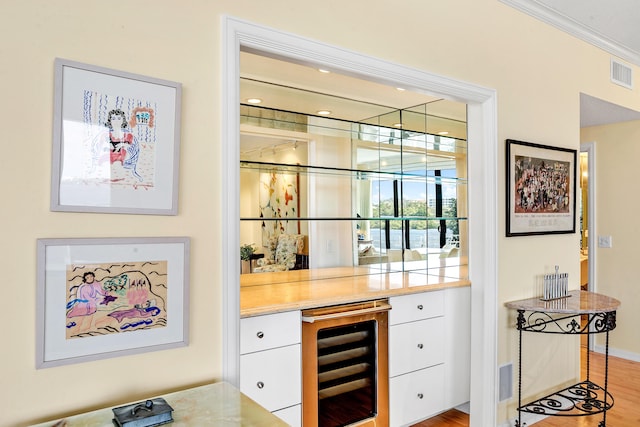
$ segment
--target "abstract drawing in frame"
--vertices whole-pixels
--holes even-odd
[[[55,59],[55,84],[51,197],[51,211],[60,211],[177,215],[177,202],[180,133],[181,84],[61,59]]]
[[[37,243],[38,265],[36,366],[42,368],[188,345],[189,238],[183,237],[162,238],[51,239],[39,239]]]

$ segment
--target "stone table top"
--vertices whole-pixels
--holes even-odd
[[[227,383],[220,382],[167,394],[162,396],[173,409],[173,416],[174,422],[168,425],[172,427],[195,427],[210,426],[233,427],[286,427],[287,424],[246,396],[233,386]],[[114,427],[113,421],[114,415],[111,408],[106,408],[82,414],[68,417],[62,420],[54,420],[31,427],[102,427]]]
[[[545,301],[538,297],[509,302],[505,303],[506,307],[513,309],[520,310],[553,313],[584,314],[590,314],[616,311],[620,305],[620,301],[614,298],[591,292],[578,290],[568,292],[568,297],[549,301]]]

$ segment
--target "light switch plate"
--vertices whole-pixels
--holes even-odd
[[[612,246],[612,236],[598,236],[598,247],[601,248],[611,248]]]

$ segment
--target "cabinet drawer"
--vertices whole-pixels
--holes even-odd
[[[444,291],[433,291],[395,297],[390,298],[390,303],[392,307],[389,314],[389,324],[392,325],[444,315]]]
[[[301,342],[301,320],[299,311],[287,312],[241,319],[240,326],[240,353],[243,354],[299,343]]]
[[[392,377],[445,362],[446,346],[443,316],[414,322],[400,324],[390,327],[389,334],[389,374]]]
[[[393,427],[410,425],[436,414],[446,409],[444,395],[444,365],[440,365],[403,375],[390,379],[390,425]]]
[[[241,355],[240,360],[240,391],[271,412],[296,405],[301,404],[301,358],[300,354],[301,348],[300,344],[289,346],[269,350]]]

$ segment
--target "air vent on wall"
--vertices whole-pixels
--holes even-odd
[[[513,367],[512,363],[508,363],[499,367],[499,401],[501,402],[509,399],[513,397]]]
[[[611,81],[616,84],[633,90],[633,71],[631,67],[615,59],[611,58],[611,65],[610,69],[611,75]]]

